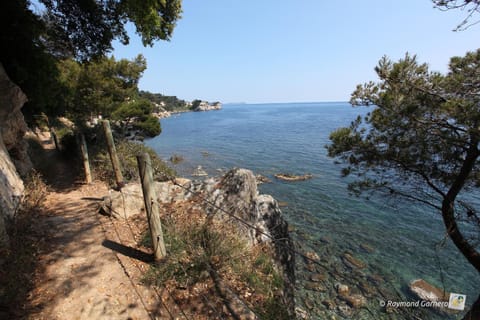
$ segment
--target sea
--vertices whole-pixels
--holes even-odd
[[[181,113],[161,120],[162,134],[145,142],[166,162],[175,154],[185,159],[173,166],[179,175],[191,178],[194,171],[200,166],[211,176],[219,176],[234,167],[247,168],[272,180],[259,186],[260,192],[271,195],[282,204],[282,212],[291,227],[298,251],[316,252],[323,266],[314,271],[326,275],[325,279],[311,286],[312,275],[305,267],[301,256],[297,256],[297,272],[296,297],[298,306],[310,314],[313,319],[415,319],[459,319],[463,313],[445,313],[434,308],[384,308],[387,302],[416,301],[407,288],[412,280],[423,279],[446,291],[466,295],[467,308],[479,296],[480,276],[445,235],[445,229],[438,211],[415,203],[377,196],[359,197],[349,194],[347,187],[350,180],[341,176],[342,165],[327,155],[326,147],[329,143],[329,134],[337,128],[347,126],[359,115],[364,115],[370,110],[366,107],[353,107],[345,102],[312,103],[228,104],[218,111]],[[352,291],[366,296],[367,306],[358,310],[345,308],[343,302],[336,298],[336,287],[339,283],[348,285]],[[297,182],[284,182],[273,177],[276,173],[313,174],[313,179]],[[357,269],[345,265],[345,253],[364,263],[367,267]],[[479,202],[478,195],[469,194],[470,198]]]

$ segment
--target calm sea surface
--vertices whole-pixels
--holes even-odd
[[[273,183],[260,185],[261,192],[273,195],[277,200],[288,203],[282,210],[286,219],[295,228],[294,235],[302,250],[317,252],[326,267],[334,270],[328,272],[329,278],[322,284],[326,287],[319,291],[303,290],[308,277],[300,266],[298,272],[298,287],[299,305],[305,298],[313,305],[312,314],[319,318],[338,312],[326,310],[321,301],[333,299],[335,282],[347,282],[353,289],[358,279],[366,279],[371,275],[378,275],[384,280],[370,284],[376,288],[382,287],[397,299],[409,299],[407,287],[410,280],[422,278],[440,287],[444,282],[446,291],[467,294],[467,304],[479,295],[480,284],[479,275],[448,240],[442,245],[445,231],[439,213],[415,204],[400,203],[387,199],[372,198],[368,200],[351,196],[347,192],[347,181],[340,176],[340,166],[327,156],[325,145],[329,143],[329,133],[336,128],[348,125],[356,116],[367,112],[367,108],[352,108],[348,103],[291,103],[287,104],[225,105],[223,110],[199,113],[186,113],[160,120],[163,131],[161,135],[145,143],[151,147],[165,160],[174,154],[180,155],[186,159],[175,167],[179,174],[189,177],[197,166],[201,165],[211,176],[218,175],[232,167],[248,168],[271,179]],[[393,319],[403,319],[409,317],[403,314],[388,315],[382,312],[378,302],[383,299],[381,295],[375,294],[369,298],[368,310],[357,312],[353,318],[370,319],[378,318]],[[367,264],[367,268],[353,272],[345,268],[341,257],[346,251]],[[314,178],[307,181],[292,183],[282,182],[273,177],[274,173],[313,174]],[[445,316],[427,309],[421,314],[424,319],[455,319],[455,316]]]

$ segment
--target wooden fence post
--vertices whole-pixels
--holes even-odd
[[[102,122],[107,143],[109,153],[112,164],[114,170],[115,178],[117,185],[118,189],[121,189],[124,185],[123,177],[119,160],[117,155],[115,146],[111,130],[109,121],[107,120],[103,120]]]
[[[153,184],[153,176],[150,156],[146,153],[137,156],[137,160],[138,164],[144,198],[145,207],[154,251],[154,255],[155,261],[159,261],[166,256],[166,251],[164,241],[158,206],[155,202],[157,201],[156,193]]]
[[[79,138],[78,140],[79,142],[82,155],[83,163],[85,174],[86,182],[87,184],[91,184],[93,180],[92,177],[89,161],[88,152],[87,146],[84,134],[83,133],[79,133]]]
[[[54,129],[52,127],[50,130],[52,140],[53,140],[55,147],[56,150],[59,151],[60,151],[58,139]]]

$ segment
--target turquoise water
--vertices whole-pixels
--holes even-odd
[[[351,196],[347,192],[347,181],[339,176],[341,167],[328,157],[324,146],[329,143],[328,134],[336,128],[348,125],[357,115],[367,113],[367,108],[352,108],[348,103],[293,103],[289,104],[226,105],[223,110],[200,113],[185,113],[161,120],[163,134],[146,142],[163,158],[167,159],[174,154],[181,155],[185,160],[176,166],[177,172],[188,177],[199,164],[211,175],[218,175],[232,167],[248,168],[271,179],[273,183],[260,185],[261,192],[273,195],[277,200],[289,204],[281,210],[294,229],[294,236],[302,250],[316,252],[320,257],[324,266],[319,272],[327,273],[328,277],[322,284],[326,290],[311,291],[304,288],[309,275],[303,268],[299,256],[298,279],[298,299],[301,306],[307,299],[311,314],[317,318],[338,314],[338,310],[328,310],[321,302],[333,298],[335,282],[348,283],[353,289],[360,282],[374,275],[382,277],[380,282],[368,284],[376,288],[383,288],[383,297],[377,293],[367,297],[368,308],[355,312],[352,318],[371,319],[379,318],[392,319],[409,319],[408,312],[418,312],[423,319],[454,319],[459,316],[445,316],[431,310],[404,310],[388,315],[381,310],[378,302],[387,296],[396,300],[409,299],[407,285],[412,279],[422,278],[440,287],[444,284],[447,291],[466,294],[468,303],[478,296],[480,281],[478,274],[448,240],[442,247],[437,245],[443,240],[445,231],[439,214],[430,209],[414,204],[372,197],[368,200]],[[297,174],[312,173],[314,178],[304,182],[289,183],[276,180],[273,175],[280,172]],[[341,257],[346,251],[367,264],[367,268],[353,271],[345,267]],[[365,245],[375,250],[365,250]]]

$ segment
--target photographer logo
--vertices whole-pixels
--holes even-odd
[[[454,293],[450,293],[450,296],[448,306],[449,309],[458,310],[464,310],[465,306],[466,295]]]

